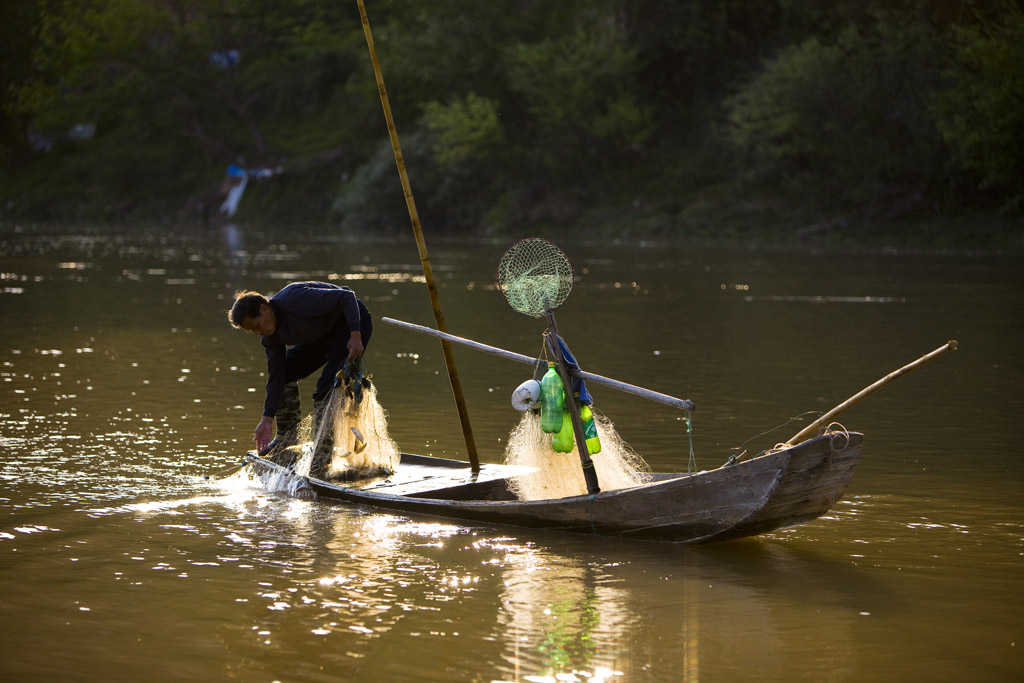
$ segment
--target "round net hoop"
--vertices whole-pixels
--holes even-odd
[[[498,287],[511,307],[518,312],[535,317],[540,317],[561,305],[570,293],[573,283],[573,271],[569,259],[554,243],[541,238],[526,238],[516,243],[505,252],[499,264],[497,275]]]

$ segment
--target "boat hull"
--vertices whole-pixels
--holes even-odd
[[[506,487],[507,478],[519,473],[513,466],[485,465],[475,474],[465,462],[406,454],[392,477],[353,482],[333,482],[308,477],[303,484],[320,498],[402,512],[429,515],[477,522],[679,543],[705,543],[755,535],[804,523],[825,514],[842,496],[854,474],[864,438],[858,433],[831,433],[742,462],[699,473],[655,474],[653,481],[639,486],[551,500],[516,501]],[[247,459],[256,471],[266,474],[286,474],[288,469],[250,453]]]

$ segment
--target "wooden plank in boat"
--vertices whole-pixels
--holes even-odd
[[[533,469],[510,465],[492,464],[482,464],[479,472],[474,473],[465,462],[416,455],[404,454],[395,473],[384,477],[349,481],[329,481],[328,483],[344,488],[349,488],[382,493],[399,496],[414,496],[435,491],[440,491],[473,484],[482,484],[528,473]]]

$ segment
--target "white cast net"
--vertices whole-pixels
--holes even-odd
[[[575,446],[570,453],[556,453],[551,446],[551,435],[542,432],[539,415],[527,410],[510,433],[504,456],[504,463],[534,469],[530,473],[510,479],[508,487],[520,500],[544,500],[586,494],[587,489],[578,452]],[[639,454],[635,453],[619,436],[610,420],[596,412],[594,418],[602,448],[600,452],[591,456],[601,490],[605,491],[631,487],[650,481],[650,468]]]
[[[334,389],[328,397],[323,416],[314,430],[313,415],[308,415],[303,421],[300,428],[300,441],[312,441],[312,449],[304,449],[303,457],[297,462],[296,473],[309,474],[311,455],[324,440],[333,437],[333,450],[326,472],[326,479],[351,479],[389,474],[395,472],[400,460],[400,451],[389,435],[386,412],[378,401],[375,385],[369,384],[362,392],[362,401],[356,402],[340,389]]]

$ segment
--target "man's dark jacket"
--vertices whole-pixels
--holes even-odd
[[[352,331],[361,331],[359,302],[351,288],[327,283],[310,281],[289,284],[268,300],[276,318],[276,328],[274,334],[261,338],[267,356],[268,378],[264,416],[274,416],[280,404],[285,384],[285,367],[287,347],[300,344],[330,348],[340,345],[344,348]]]

